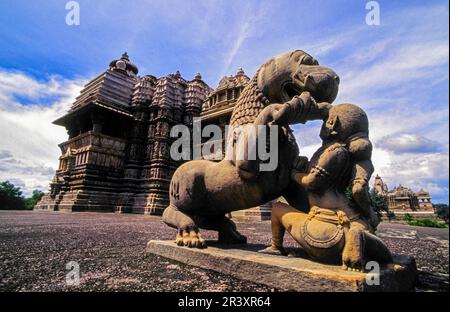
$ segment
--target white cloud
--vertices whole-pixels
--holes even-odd
[[[399,85],[409,84],[413,81],[422,79],[428,82],[427,80],[441,80],[442,76],[436,74],[436,71],[442,71],[442,66],[448,63],[449,48],[448,43],[439,41],[425,41],[418,44],[404,46],[394,49],[391,56],[381,58],[371,66],[367,66],[362,70],[361,68],[349,69],[341,75],[343,81],[340,98],[345,99],[350,99],[357,94],[364,92],[373,95],[374,91],[378,91],[389,88],[395,88]]]
[[[390,188],[399,184],[406,185],[415,190],[419,190],[421,188],[428,189],[431,193],[441,197],[448,193],[448,186],[443,183],[448,180],[449,172],[449,156],[444,154],[437,153],[425,154],[415,154],[409,153],[399,155],[389,154],[389,162],[388,166],[377,166],[377,172],[388,184]]]
[[[243,14],[238,23],[238,26],[233,35],[231,39],[232,44],[230,45],[226,55],[225,54],[224,61],[222,67],[221,73],[221,77],[226,75],[230,71],[230,67],[234,64],[237,55],[247,39],[258,34],[262,30],[259,27],[260,21],[261,23],[269,11],[267,3],[263,3],[256,6],[253,6],[250,4],[243,8]],[[242,64],[237,66],[243,66]]]
[[[406,153],[428,153],[437,152],[441,150],[443,146],[437,142],[426,138],[422,136],[414,134],[403,133],[403,134],[384,137],[378,141],[379,148],[380,147],[393,152],[397,154]]]
[[[52,121],[66,112],[84,84],[83,79],[67,80],[56,76],[50,77],[44,81],[39,81],[24,73],[0,70],[0,180],[20,181],[25,187],[24,191],[28,194],[35,188],[46,190],[49,182],[58,164],[59,149],[58,144],[66,140],[67,136],[64,128],[52,124]]]
[[[400,156],[394,156],[391,168],[394,169],[390,175],[391,176],[403,177],[411,179],[429,179],[440,180],[448,178],[449,174],[448,155],[437,153],[432,153],[423,155],[413,154],[404,154]]]
[[[250,26],[250,21],[246,20],[245,20],[241,26],[238,33],[233,45],[232,45],[230,50],[226,58],[225,59],[221,76],[223,76],[228,72],[233,61],[235,57],[242,45],[245,40],[250,34],[249,30]]]

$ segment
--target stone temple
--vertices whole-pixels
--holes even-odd
[[[422,189],[415,193],[412,189],[402,185],[398,185],[391,190],[390,191],[387,184],[383,182],[382,178],[378,175],[376,175],[374,183],[374,188],[377,193],[386,198],[389,210],[398,213],[422,214],[425,215],[434,213],[432,198],[428,192]]]
[[[50,184],[50,190],[34,208],[48,210],[122,212],[153,214],[161,214],[168,204],[169,184],[173,173],[181,163],[170,158],[170,144],[177,138],[171,138],[170,130],[173,125],[184,124],[192,129],[193,117],[201,117],[202,125],[215,124],[224,128],[228,123],[235,103],[249,79],[241,68],[235,76],[224,77],[215,91],[209,87],[198,73],[191,81],[184,78],[178,72],[159,78],[149,75],[138,77],[138,67],[133,64],[126,53],[119,59],[111,62],[108,69],[87,84],[66,114],[53,123],[65,127],[68,134],[68,140],[60,144],[61,154],[57,171]],[[262,210],[258,207],[248,212],[258,219]]]

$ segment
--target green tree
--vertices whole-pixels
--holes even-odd
[[[2,181],[4,182],[0,182],[0,210],[21,210],[25,209],[25,202],[22,191],[19,187],[14,186],[11,182],[7,181]]]
[[[381,220],[381,211],[389,212],[386,197],[379,194],[378,193],[374,188],[371,188],[369,192],[369,196],[371,203],[372,206],[374,210],[378,215]],[[353,197],[351,184],[346,188],[345,192],[347,199],[348,197],[350,207],[353,209],[358,209],[357,205]]]
[[[389,221],[394,220],[392,219],[396,219],[396,216],[394,212],[392,211],[388,211],[387,213],[387,217]]]
[[[376,211],[379,212],[383,211],[388,212],[388,206],[387,201],[385,196],[383,196],[377,192],[374,188],[372,188],[369,193],[372,204]]]
[[[445,204],[435,204],[434,206],[436,214],[439,218],[443,220],[448,224],[449,222],[449,205]]]
[[[413,216],[411,214],[407,213],[403,215],[403,220],[408,222],[413,221]]]
[[[35,190],[32,192],[32,196],[26,199],[25,203],[26,207],[26,209],[31,210],[33,209],[35,205],[39,202],[44,195],[44,192],[43,192],[39,190]]]

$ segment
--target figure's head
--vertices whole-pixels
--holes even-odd
[[[270,103],[282,103],[288,101],[296,95],[300,95],[304,91],[309,91],[316,101],[332,103],[337,96],[339,84],[339,77],[335,72],[328,68],[320,65],[312,56],[301,50],[294,51],[282,54],[271,59],[260,68],[258,75],[258,86],[268,99]]]
[[[368,134],[369,130],[369,125],[367,115],[359,106],[352,104],[344,103],[332,107],[329,111],[328,118],[324,122],[320,134],[321,139],[325,141],[330,140],[344,141],[351,136],[357,133],[364,133]]]

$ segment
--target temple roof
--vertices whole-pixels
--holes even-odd
[[[240,67],[235,76],[226,76],[221,79],[218,86],[214,91],[213,93],[215,93],[224,89],[234,88],[244,86],[247,84],[250,79],[245,73],[242,68],[241,69]]]
[[[142,77],[137,76],[138,70],[137,66],[131,62],[126,51],[119,59],[111,61],[108,69],[87,83],[75,100],[67,114],[54,121],[55,124],[62,125],[66,125],[74,120],[75,116],[79,117],[89,110],[95,107],[103,110],[120,114],[124,116],[132,116],[131,113],[136,105],[142,105],[164,106],[195,111],[200,111],[203,103],[207,97],[213,90],[203,81],[200,73],[196,73],[192,80],[187,80],[182,77],[179,71],[160,78],[151,75],[147,75]]]
[[[218,95],[223,95],[227,90],[238,89],[243,89],[248,83],[250,79],[245,73],[242,68],[239,68],[235,76],[226,76],[221,79],[217,88],[210,93],[207,100],[203,103],[202,108],[202,118],[208,118],[212,116],[219,116],[231,113],[237,100],[240,90],[236,93],[236,99],[234,93],[233,94],[233,98],[226,98],[218,101],[212,100]]]
[[[81,115],[90,111],[94,108],[99,108],[103,110],[106,110],[113,113],[119,114],[125,117],[133,117],[133,115],[126,111],[114,106],[99,102],[91,102],[85,105],[80,106],[70,111],[63,116],[53,121],[53,124],[64,126],[70,123],[76,118]]]
[[[127,53],[126,51],[121,57],[120,59],[112,61],[109,66],[111,70],[120,71],[124,72],[130,75],[130,74],[136,76],[138,73],[138,69],[136,65],[131,62]]]
[[[136,75],[138,71],[136,66],[130,62],[128,55],[125,53],[120,59],[111,62],[108,70],[107,70],[86,84],[84,88],[76,99],[71,108],[71,111],[91,102],[97,102],[110,104],[119,108],[120,109],[126,109],[131,106],[133,90],[139,79]]]
[[[422,188],[417,192],[417,194],[418,196],[423,197],[430,197],[430,195],[428,191],[427,191]]]

